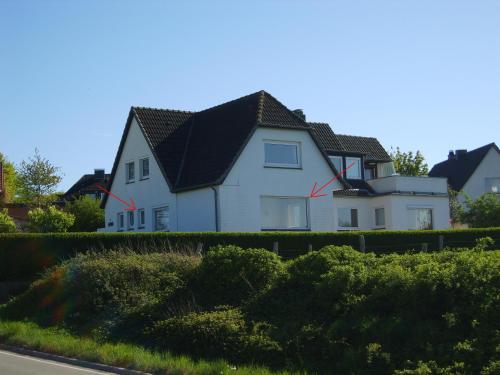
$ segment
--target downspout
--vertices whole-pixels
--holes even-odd
[[[215,211],[214,209],[215,217],[215,228],[216,232],[218,232],[220,231],[219,226],[219,217],[218,198],[218,193],[217,189],[213,186],[209,187],[213,190],[214,194],[214,205]]]

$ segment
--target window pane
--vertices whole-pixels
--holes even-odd
[[[144,226],[145,222],[145,213],[144,209],[140,209],[136,212],[138,212],[138,225],[140,226]]]
[[[356,209],[344,208],[339,208],[338,211],[338,226],[343,227],[358,227],[358,210]]]
[[[128,226],[129,228],[133,228],[134,226],[134,213],[132,211],[128,211],[130,212],[127,212],[128,222]]]
[[[365,169],[365,174],[364,172],[365,178],[366,180],[373,179],[374,175],[374,170],[371,168],[367,168],[369,169]]]
[[[499,193],[500,193],[500,178],[486,178],[486,192]]]
[[[147,158],[141,160],[141,178],[150,176],[149,175],[149,159]]]
[[[287,144],[269,143],[265,143],[265,163],[268,164],[299,165],[298,154],[298,145]]]
[[[123,213],[118,213],[117,216],[117,224],[119,229],[122,229],[124,226],[124,217]]]
[[[360,159],[358,158],[346,158],[346,168],[348,168],[346,172],[346,175],[348,179],[360,179],[361,177],[361,170]]]
[[[379,209],[375,209],[375,225],[377,226],[381,226],[385,225],[385,209],[383,208],[377,208]]]
[[[168,209],[166,206],[165,208],[155,209],[154,213],[155,225],[155,230],[166,230],[168,229],[169,219],[169,214]]]
[[[134,180],[135,176],[135,170],[134,163],[132,162],[126,164],[126,175],[127,181],[130,181]]]
[[[307,211],[307,203],[306,198],[285,198],[263,197],[261,199],[261,216],[262,228],[267,229],[304,229],[308,228]]]
[[[341,173],[343,169],[342,162],[342,157],[334,156],[330,156],[330,159],[335,167],[338,173]]]
[[[414,209],[408,209],[409,215],[409,219],[410,229],[424,230],[425,229],[433,229],[432,216],[432,209],[426,208],[418,208]]]

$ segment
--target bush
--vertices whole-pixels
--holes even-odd
[[[0,210],[0,233],[11,233],[16,232],[17,229],[14,221],[8,214],[8,210],[6,209],[2,209],[4,210]]]
[[[496,193],[485,193],[474,201],[470,197],[466,197],[466,207],[462,216],[464,221],[472,227],[478,228],[495,227],[500,226],[500,195]]]
[[[219,305],[228,305],[237,306],[248,299],[269,288],[285,269],[278,255],[263,249],[244,249],[234,246],[214,247],[203,257],[195,283],[197,301],[206,306],[211,307]]]
[[[75,218],[74,224],[70,228],[70,232],[94,232],[99,228],[105,227],[105,220],[104,209],[100,208],[100,200],[95,199],[87,196],[82,196],[77,199],[67,204],[66,210],[73,215]]]
[[[124,246],[137,251],[174,251],[179,248],[194,247],[201,242],[205,249],[215,246],[230,244],[244,248],[263,248],[272,251],[274,242],[279,242],[279,254],[284,258],[293,258],[306,253],[310,243],[316,251],[327,245],[350,245],[357,249],[359,245],[359,235],[364,234],[367,251],[372,251],[379,254],[397,252],[403,253],[409,249],[420,249],[422,242],[428,243],[429,252],[438,249],[438,235],[444,236],[444,245],[450,248],[473,247],[476,239],[489,236],[497,243],[491,248],[500,248],[500,228],[483,229],[452,230],[440,231],[386,231],[317,233],[275,232],[241,233],[100,233],[0,234],[0,281],[25,279],[32,280],[45,269],[82,251],[120,248]]]
[[[33,209],[28,212],[28,218],[30,230],[33,232],[41,233],[52,232],[67,232],[69,228],[73,225],[75,218],[72,214],[64,212],[53,206],[49,206],[46,209],[38,208]]]
[[[215,311],[198,313],[191,313],[187,315],[166,320],[157,323],[152,333],[157,339],[157,346],[163,350],[167,348],[177,353],[189,353],[197,357],[203,357],[215,359],[224,358],[237,363],[247,362],[262,363],[269,365],[283,365],[283,359],[281,347],[256,325],[254,331],[250,331],[240,310],[232,308],[223,308]]]

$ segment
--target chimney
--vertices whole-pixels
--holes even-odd
[[[306,116],[302,109],[296,109],[292,111],[292,112],[304,121],[306,121]]]
[[[103,169],[94,169],[94,176],[96,180],[100,181],[104,181],[105,177],[105,170]]]
[[[458,159],[463,156],[467,154],[467,149],[458,149],[456,150],[455,151],[456,159]]]
[[[448,160],[450,160],[455,159],[455,155],[453,150],[450,150],[448,156]]]

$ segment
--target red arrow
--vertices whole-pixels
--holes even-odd
[[[355,164],[355,162],[352,162],[348,167],[343,170],[318,189],[316,189],[317,187],[317,182],[315,182],[310,194],[310,198],[316,198],[329,195],[325,193],[321,194],[317,194],[319,193],[325,188],[339,178],[341,175]]]
[[[127,202],[118,197],[109,191],[105,189],[105,188],[98,184],[96,184],[96,187],[101,190],[105,193],[112,197],[116,199],[127,206],[128,207],[123,210],[126,211],[134,211],[137,209],[134,201],[131,197],[130,199],[130,203]]]

